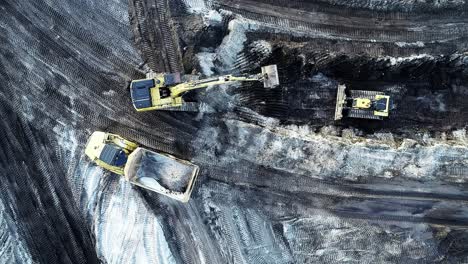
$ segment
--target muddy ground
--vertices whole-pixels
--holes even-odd
[[[468,139],[466,129],[468,118],[468,52],[467,42],[468,4],[464,1],[366,1],[202,0],[26,1],[7,1],[0,2],[0,93],[1,191],[0,195],[1,229],[0,262],[5,263],[406,263],[460,263],[468,261],[468,190]],[[200,166],[201,171],[190,202],[183,204],[130,185],[119,177],[90,164],[83,154],[85,141],[93,130],[104,130],[119,134],[150,148],[192,161]],[[177,111],[135,112],[131,105],[128,88],[130,80],[143,77],[148,71],[197,74],[201,77],[227,73],[256,73],[263,64],[278,63],[281,85],[273,90],[254,83],[211,88],[186,94],[187,106]],[[337,83],[344,83],[351,88],[384,91],[394,97],[395,107],[389,119],[381,122],[358,120],[333,121]]]

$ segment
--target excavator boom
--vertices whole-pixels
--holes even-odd
[[[244,77],[237,77],[230,75],[226,75],[218,77],[211,78],[190,82],[179,84],[175,86],[170,88],[171,92],[171,97],[177,97],[188,91],[202,88],[206,88],[212,86],[231,84],[236,82],[257,81],[262,80],[262,76]]]

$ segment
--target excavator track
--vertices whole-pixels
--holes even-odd
[[[373,110],[361,109],[349,109],[347,114],[345,115],[348,117],[354,118],[367,119],[382,120],[384,119],[380,116],[375,116]]]
[[[354,90],[353,90],[350,90],[349,93],[351,98],[361,98],[374,99],[376,95],[384,95],[384,93],[383,92],[375,91]]]

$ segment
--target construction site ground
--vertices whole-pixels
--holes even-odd
[[[6,0],[0,4],[0,136],[1,236],[0,255],[8,263],[394,263],[462,263],[468,261],[468,139],[466,129],[468,118],[468,6],[465,1],[263,0],[204,0],[20,1]],[[83,153],[87,138],[95,130],[112,132],[154,150],[164,152],[192,162],[201,168],[190,203],[184,204],[131,185],[118,176],[100,169],[87,160]],[[281,86],[268,90],[259,83],[242,84],[189,92],[185,108],[163,111],[135,112],[129,94],[129,81],[142,78],[149,72],[176,72],[205,76],[233,73],[257,73],[262,65],[278,64]],[[342,82],[350,89],[383,91],[394,99],[394,107],[389,118],[383,121],[348,119],[334,121],[337,86]]]

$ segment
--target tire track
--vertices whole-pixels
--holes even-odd
[[[222,165],[218,166],[208,163],[211,159],[207,157],[205,162],[197,159],[197,164],[204,164],[203,166],[207,168],[206,172],[209,178],[231,185],[240,186],[247,186],[254,188],[269,190],[274,190],[284,193],[307,195],[311,194],[328,195],[341,198],[353,198],[386,199],[396,199],[422,201],[445,202],[451,202],[464,204],[468,204],[468,195],[458,194],[409,191],[400,191],[374,190],[366,188],[355,187],[349,184],[337,183],[318,179],[311,176],[294,174],[293,173],[259,167],[252,164],[244,164],[237,166],[235,170],[229,169],[225,169]],[[278,184],[288,178],[288,185]],[[258,177],[248,177],[255,174]]]
[[[415,216],[415,214],[422,214],[416,210],[419,210],[416,203],[415,205],[408,204],[408,209],[400,208],[406,215],[377,212],[372,213],[366,212],[356,207],[351,207],[355,204],[358,206],[360,199],[347,199],[344,201],[338,201],[331,197],[319,195],[300,195],[292,196],[288,193],[278,192],[271,189],[263,188],[258,189],[247,186],[227,184],[213,179],[205,184],[206,191],[212,198],[220,203],[233,204],[246,209],[253,208],[253,204],[262,204],[262,212],[267,215],[274,221],[283,221],[306,217],[312,214],[314,215],[335,216],[345,219],[354,219],[391,224],[396,222],[405,223],[426,224],[431,225],[464,229],[468,229],[468,218],[453,217],[451,218],[442,218],[431,215],[435,213],[432,210],[429,215]],[[290,204],[290,207],[284,207],[285,203]],[[226,192],[227,187],[230,191]]]
[[[282,30],[289,29],[294,32],[301,32],[307,35],[324,38],[371,42],[404,42],[413,43],[419,41],[427,42],[442,41],[451,41],[468,36],[466,29],[468,20],[461,18],[454,18],[454,21],[447,21],[445,24],[436,22],[430,23],[426,21],[419,23],[415,23],[411,20],[402,21],[398,20],[385,21],[376,26],[375,20],[366,18],[350,18],[343,16],[334,16],[330,13],[310,12],[282,7],[274,8],[271,5],[255,3],[247,0],[235,1],[219,1],[215,3],[216,8],[224,9],[236,13],[245,17]]]
[[[129,12],[137,46],[138,46],[143,57],[153,71],[162,73],[167,72],[183,72],[182,59],[178,42],[178,38],[174,29],[169,6],[167,0],[129,0],[130,5]]]

